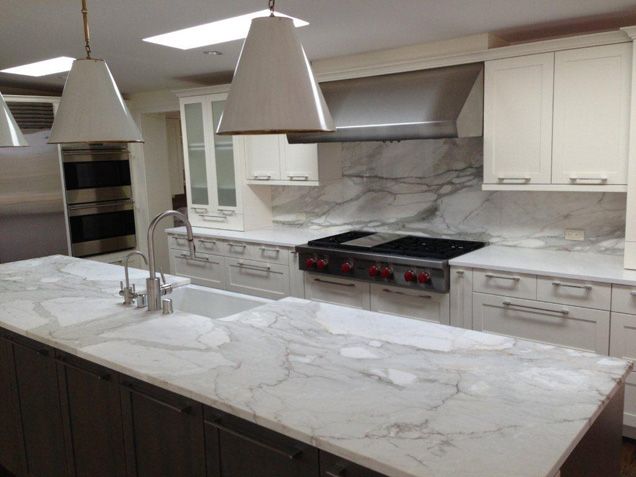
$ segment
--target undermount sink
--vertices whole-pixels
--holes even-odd
[[[174,289],[167,297],[172,299],[174,309],[189,313],[200,315],[212,318],[221,318],[245,311],[273,301],[265,298],[255,297],[227,291],[215,289],[194,285],[185,285]]]

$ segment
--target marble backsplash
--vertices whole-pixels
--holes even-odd
[[[341,154],[343,178],[320,187],[273,187],[273,212],[276,225],[301,226],[313,229],[325,229],[325,234],[351,228],[412,233],[463,239],[481,240],[502,245],[621,254],[624,246],[626,195],[622,193],[548,192],[486,192],[481,190],[483,158],[481,138],[466,138],[390,143],[372,142],[320,145],[320,154]],[[584,229],[585,241],[568,241],[564,239],[564,230],[571,229]]]

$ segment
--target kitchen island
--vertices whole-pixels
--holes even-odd
[[[317,449],[385,475],[398,477],[461,476],[555,476],[561,468],[564,475],[589,475],[567,473],[577,463],[567,459],[578,452],[601,461],[619,448],[624,381],[632,365],[625,360],[398,317],[290,298],[217,319],[177,311],[169,316],[121,305],[117,292],[123,271],[120,267],[67,257],[57,256],[0,265],[0,325],[9,341],[24,337],[125,376],[125,380],[156,386],[205,406],[204,416],[215,429],[223,428],[209,413],[227,413]],[[192,419],[202,419],[193,429],[202,429],[203,418],[196,408],[172,403],[170,407]],[[316,462],[315,475],[373,475],[320,467]],[[220,475],[210,470],[217,461],[207,452],[207,475]],[[138,270],[131,275],[140,288],[145,274]],[[192,438],[187,444],[194,448],[205,443]],[[140,466],[126,455],[128,469]],[[602,442],[590,451],[590,442]],[[124,419],[131,409],[124,405]],[[95,374],[105,381],[108,374]],[[287,452],[291,460],[299,454]],[[141,391],[129,385],[135,395]]]

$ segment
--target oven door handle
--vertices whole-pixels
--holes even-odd
[[[122,211],[133,210],[134,206],[134,201],[131,199],[126,199],[124,200],[86,203],[82,204],[68,205],[69,216],[74,217],[84,215],[91,215],[89,214],[83,214],[79,212],[94,209],[98,209],[111,208],[113,212],[120,212]]]

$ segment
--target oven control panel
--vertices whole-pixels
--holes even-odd
[[[360,257],[360,254],[355,254],[343,252],[331,252],[327,253],[319,251],[299,250],[299,268],[303,271],[350,278],[375,283],[384,283],[388,285],[399,286],[442,293],[448,292],[449,286],[448,266],[442,261],[438,267],[420,264],[416,261],[409,263],[404,263],[394,260],[371,257]]]

